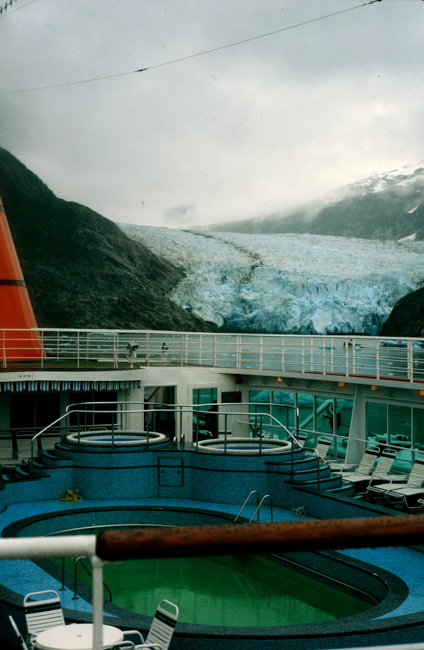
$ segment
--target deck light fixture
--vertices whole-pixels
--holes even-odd
[[[371,385],[371,389],[372,391],[376,391],[378,390],[378,386],[376,385]]]

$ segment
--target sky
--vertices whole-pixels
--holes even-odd
[[[377,172],[383,172],[424,161],[424,2],[420,0],[384,0],[368,3],[345,0],[17,0],[0,15],[1,70],[0,79],[0,144],[40,177],[58,197],[84,204],[112,221],[175,228],[187,228],[254,217],[284,211],[321,198],[340,187]]]

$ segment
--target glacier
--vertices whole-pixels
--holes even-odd
[[[424,242],[410,241],[396,242],[313,235],[284,234],[280,235],[260,235],[218,232],[206,233],[128,224],[118,224],[129,237],[140,241],[154,252],[168,259],[185,273],[185,277],[175,288],[170,298],[179,305],[191,310],[201,318],[229,331],[298,334],[378,334],[394,305],[403,296],[419,287],[424,279]]]

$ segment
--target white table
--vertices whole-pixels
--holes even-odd
[[[53,627],[46,630],[37,635],[35,647],[40,650],[92,650],[93,646],[93,624],[72,624]],[[123,640],[123,632],[118,628],[108,625],[103,625],[103,648],[109,648]]]

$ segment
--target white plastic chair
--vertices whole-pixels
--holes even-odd
[[[157,643],[161,646],[162,650],[167,650],[169,647],[179,613],[179,609],[176,605],[165,599],[163,599],[158,605],[154,618],[145,642],[147,644]],[[163,608],[164,603],[169,608],[167,609]],[[168,609],[174,610],[171,613]]]
[[[176,605],[165,599],[158,604],[158,606],[145,642],[139,631],[135,630],[131,630],[124,632],[124,640],[114,646],[112,650],[140,650],[150,648],[158,650],[168,650],[179,614],[179,609]],[[133,641],[134,635],[140,640],[141,644]]]
[[[24,610],[28,634],[28,641],[32,648],[35,647],[36,636],[48,628],[65,625],[65,622],[60,599],[56,591],[50,590],[31,592],[24,597]],[[48,594],[53,595],[53,597],[47,598],[35,598],[38,596],[44,596]]]
[[[28,650],[28,646],[27,646],[23,637],[22,636],[16,623],[11,615],[9,615],[9,620],[11,624],[23,650]]]

